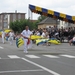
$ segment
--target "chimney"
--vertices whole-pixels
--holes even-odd
[[[17,10],[15,10],[15,13],[17,13]]]

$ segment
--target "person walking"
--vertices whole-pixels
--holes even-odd
[[[26,25],[25,30],[22,31],[21,36],[23,37],[24,43],[24,53],[28,53],[27,48],[28,50],[28,45],[30,42],[30,37],[32,33],[29,29],[28,25],[27,27]]]
[[[9,40],[11,46],[13,43],[14,36],[14,32],[11,30],[9,34]]]
[[[5,33],[3,29],[2,34],[2,43],[4,44],[5,43],[4,39],[5,37]]]

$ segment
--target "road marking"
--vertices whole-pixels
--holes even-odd
[[[0,47],[1,49],[5,49],[1,46]]]
[[[8,57],[12,59],[16,59],[21,58],[16,55],[8,55]]]
[[[1,56],[0,58],[1,60]]]
[[[25,61],[38,67],[54,75],[61,75],[47,68],[36,63],[24,58],[21,59]]]
[[[8,60],[12,58],[1,58],[0,59],[3,60],[7,60],[8,59]],[[15,59],[14,57],[13,59]]]
[[[40,57],[33,55],[24,55],[30,58],[40,58]]]
[[[19,70],[7,71],[0,71],[0,73],[10,73],[21,72],[34,72],[41,71],[45,71],[43,69],[39,69],[37,70]]]
[[[69,55],[59,55],[62,56],[70,58],[75,58],[75,56]]]
[[[42,55],[50,58],[60,58],[58,56],[50,55]]]

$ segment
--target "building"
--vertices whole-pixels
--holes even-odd
[[[46,28],[50,26],[57,26],[57,28],[62,28],[63,27],[64,28],[75,27],[75,24],[63,21],[56,19],[48,17],[39,23],[38,24],[38,29],[43,28],[41,29]]]
[[[14,13],[1,13],[0,16],[0,30],[3,29],[9,28],[10,21],[11,22],[13,22],[17,20],[24,19],[25,19],[25,14],[27,13],[18,13],[17,11]]]
[[[52,18],[48,17],[42,21],[38,24],[38,29],[43,28],[41,29],[51,26],[57,26],[58,24],[58,23],[57,19]]]
[[[63,27],[64,28],[75,27],[75,24],[63,21],[59,20],[58,28],[62,28]]]

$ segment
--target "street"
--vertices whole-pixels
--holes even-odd
[[[30,53],[26,54],[23,51],[23,46],[22,46],[19,48],[16,47],[15,40],[14,41],[13,45],[10,45],[8,41],[5,42],[5,44],[2,44],[1,39],[0,37],[0,75],[75,75],[75,46],[69,46],[69,44],[67,43],[63,43],[60,45],[55,45],[51,44],[51,46],[44,46],[40,45],[38,46],[34,44],[33,44],[31,49],[28,49],[28,52]]]

